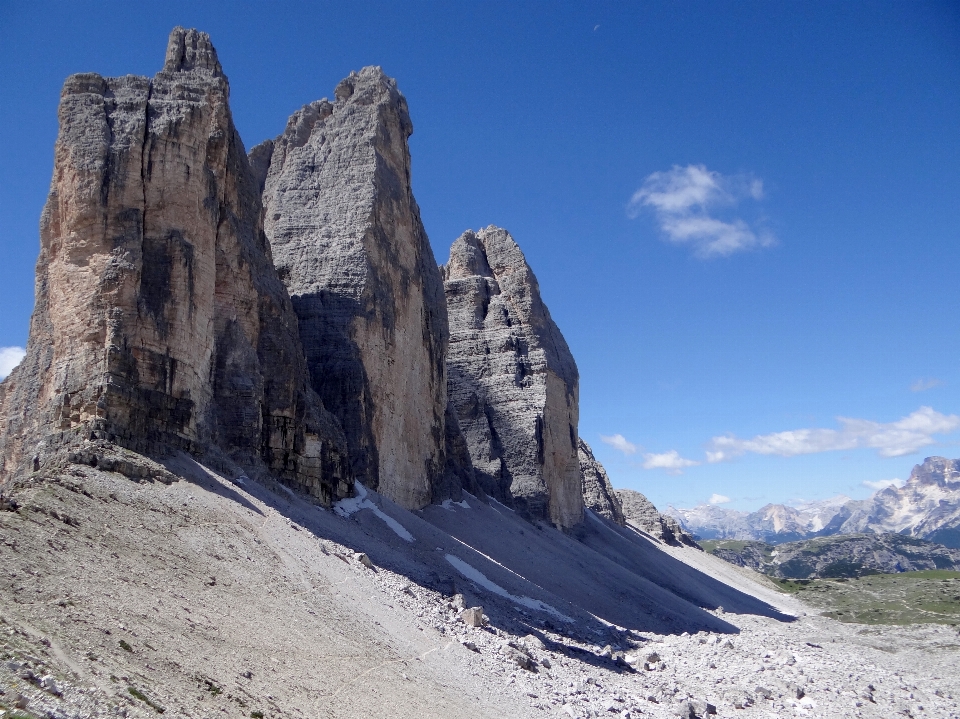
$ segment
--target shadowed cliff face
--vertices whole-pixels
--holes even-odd
[[[56,448],[94,439],[112,441],[139,452],[154,453],[181,450],[200,453],[216,447],[240,463],[264,462],[275,475],[327,501],[347,491],[342,433],[310,389],[292,304],[274,269],[262,229],[259,189],[232,121],[228,103],[229,87],[207,34],[177,27],[171,34],[163,69],[152,80],[141,77],[104,78],[95,74],[74,75],[65,82],[61,97],[53,181],[41,221],[41,251],[37,266],[36,301],[26,359],[3,385],[0,425],[0,478],[39,463]]]
[[[460,486],[472,486],[472,472],[455,446],[460,433],[447,427],[446,367],[447,317],[442,281],[411,191],[408,137],[412,130],[405,99],[379,67],[367,67],[339,83],[332,103],[324,99],[306,106],[292,116],[283,135],[252,150],[250,159],[263,188],[265,227],[279,272],[293,299],[314,388],[344,425],[354,476],[407,508],[418,508],[447,495],[459,499]]]
[[[478,232],[467,231],[452,245],[449,263],[444,268],[445,289],[450,319],[449,392],[465,435],[478,481],[489,494],[510,500],[529,516],[546,518],[561,527],[571,527],[583,520],[583,499],[578,444],[578,370],[568,347],[541,299],[538,284],[517,244],[506,231],[492,226]]]

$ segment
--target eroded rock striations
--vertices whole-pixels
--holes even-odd
[[[507,231],[491,226],[478,232],[467,231],[453,244],[448,264],[443,268],[450,325],[450,341],[448,357],[449,393],[467,442],[478,483],[491,495],[509,501],[528,516],[545,518],[564,528],[582,522],[583,504],[578,447],[578,370],[567,345],[541,298],[538,284],[519,247]]]
[[[448,461],[446,370],[447,319],[442,282],[410,185],[410,156],[407,142],[412,126],[404,97],[379,67],[367,67],[343,80],[336,88],[334,102],[323,99],[305,106],[291,117],[284,134],[253,149],[250,160],[262,178],[265,227],[279,272],[292,297],[314,388],[344,425],[354,477],[407,508],[419,508],[445,495],[459,499],[459,484],[471,482],[470,469]]]
[[[693,547],[700,548],[693,536],[682,528],[679,522],[673,517],[661,514],[652,503],[642,493],[627,489],[616,489],[615,493],[619,499],[626,522],[633,525],[667,544],[685,544]]]
[[[626,524],[620,498],[616,493],[603,466],[594,456],[591,447],[581,438],[578,438],[578,452],[581,474],[584,506],[622,526]]]
[[[216,450],[246,464],[263,462],[273,475],[328,501],[349,492],[343,435],[311,389],[291,301],[273,266],[262,224],[259,188],[233,124],[228,103],[229,86],[207,34],[176,27],[170,37],[163,69],[152,79],[133,76],[105,78],[93,73],[70,76],[62,90],[52,186],[41,220],[41,251],[37,266],[36,299],[26,357],[0,389],[0,478],[38,466],[58,448],[90,440],[109,441],[147,454],[175,450],[202,453]]]

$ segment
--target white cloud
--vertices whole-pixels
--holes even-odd
[[[763,181],[748,175],[725,176],[702,165],[689,165],[685,167],[675,166],[669,171],[651,173],[632,197],[627,207],[628,217],[635,218],[646,208],[650,208],[656,216],[662,230],[672,243],[690,245],[698,257],[705,258],[729,255],[738,251],[775,244],[775,238],[768,232],[752,228],[741,218],[719,219],[711,215],[711,211],[724,206],[734,207],[743,199],[759,200],[763,198]]]
[[[696,466],[701,462],[682,458],[676,450],[671,450],[667,452],[658,454],[654,453],[647,453],[643,455],[644,459],[643,466],[644,469],[664,469],[673,474],[680,474],[685,467]]]
[[[732,435],[711,438],[706,454],[708,463],[720,462],[747,453],[766,455],[793,456],[831,451],[873,447],[882,457],[897,457],[915,452],[924,447],[935,443],[934,435],[951,433],[960,428],[960,416],[942,414],[925,406],[895,422],[883,423],[867,420],[837,417],[842,429],[801,429],[756,436],[751,439],[740,439]]]
[[[936,378],[922,378],[917,380],[910,385],[910,390],[913,392],[920,392],[944,385],[944,382]]]
[[[873,481],[866,480],[862,482],[862,485],[878,491],[892,486],[899,488],[904,486],[905,482],[904,480],[897,478]]]
[[[636,453],[638,449],[636,445],[630,442],[621,434],[617,434],[610,436],[601,435],[601,441],[617,449],[627,455],[631,455]]]
[[[708,504],[713,505],[728,503],[732,500],[728,497],[714,492],[708,500]]]
[[[22,360],[25,356],[25,350],[20,347],[2,347],[0,350],[0,380],[4,379]]]

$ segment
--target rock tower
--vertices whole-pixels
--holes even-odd
[[[344,440],[336,422],[311,390],[292,303],[273,266],[262,223],[258,184],[233,123],[228,103],[229,87],[208,34],[176,27],[171,33],[163,69],[152,79],[128,75],[117,79],[82,73],[68,78],[61,94],[53,180],[41,221],[41,251],[37,266],[36,301],[25,359],[0,388],[0,478],[41,463],[55,448],[92,439],[110,441],[145,454],[181,450],[201,454],[214,448],[240,462],[263,463],[274,475],[327,501],[349,492]]]
[[[468,445],[478,483],[491,495],[512,501],[517,508],[532,517],[545,518],[562,527],[571,527],[583,520],[583,498],[578,443],[578,371],[570,350],[541,298],[538,284],[519,247],[507,231],[491,226],[478,232],[466,231],[452,246],[448,263],[444,268],[445,289],[450,320],[450,343],[448,356],[449,392]]]
[[[333,102],[323,99],[305,106],[291,117],[283,134],[253,149],[250,157],[262,183],[266,230],[278,270],[292,298],[314,388],[345,429],[353,476],[407,508],[418,508],[444,496],[459,497],[460,485],[471,486],[473,472],[457,458],[458,430],[447,423],[446,354],[448,327],[442,280],[412,193],[410,155],[407,140],[413,130],[405,98],[379,67],[367,67],[338,84]]]

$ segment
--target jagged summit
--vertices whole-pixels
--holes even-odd
[[[196,70],[207,71],[217,76],[224,77],[222,69],[218,59],[216,51],[208,34],[194,29],[186,29],[177,25],[170,33],[163,69],[164,73],[192,72]]]

